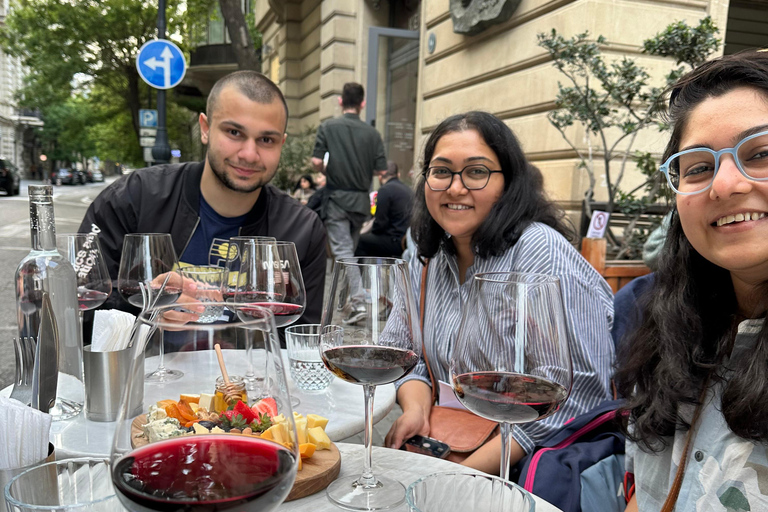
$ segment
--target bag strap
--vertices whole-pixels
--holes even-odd
[[[686,441],[683,453],[671,488],[663,506],[660,512],[673,512],[678,498],[681,487],[690,448],[692,441],[695,436],[694,432],[696,424],[700,416],[702,409],[702,405],[704,401],[708,387],[709,375],[705,380],[703,389],[686,437]]]
[[[430,380],[432,389],[432,404],[437,403],[439,387],[433,373],[427,356],[424,335],[425,306],[426,292],[427,276],[429,263],[429,259],[426,259],[422,270],[420,296],[420,301],[419,305],[420,309],[420,322],[422,337],[422,354],[426,365]]]

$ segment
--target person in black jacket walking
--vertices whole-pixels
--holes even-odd
[[[138,170],[118,180],[104,190],[88,208],[79,231],[98,233],[110,275],[116,285],[124,234],[132,233],[170,233],[181,265],[225,265],[231,236],[270,236],[295,243],[306,288],[307,304],[299,323],[320,323],[325,277],[325,256],[326,234],[323,224],[314,212],[269,184],[275,174],[286,135],[288,112],[284,97],[278,87],[263,75],[253,71],[239,71],[223,77],[215,84],[208,97],[206,113],[199,116],[202,143],[209,145],[205,162],[162,165]],[[103,307],[137,311],[120,297],[114,285],[112,294]]]
[[[378,192],[376,202],[376,210],[371,231],[361,235],[355,254],[355,256],[401,257],[403,251],[402,240],[407,230],[410,220],[413,193],[410,188],[399,180],[398,168],[396,163],[389,161],[387,171],[379,176],[381,187]]]

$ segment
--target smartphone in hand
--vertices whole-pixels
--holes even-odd
[[[415,435],[404,442],[401,448],[407,451],[444,459],[449,455],[451,451],[449,445],[436,439],[427,436]]]

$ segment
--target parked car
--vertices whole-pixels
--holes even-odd
[[[18,195],[20,192],[20,184],[21,178],[18,169],[9,161],[0,158],[0,189],[5,190],[8,196]]]
[[[85,170],[86,181],[91,183],[98,182],[104,182],[104,177],[101,171],[97,170]]]
[[[67,168],[60,168],[52,173],[51,180],[55,185],[59,185],[68,184],[68,185],[77,184],[79,181],[79,177],[71,169]]]

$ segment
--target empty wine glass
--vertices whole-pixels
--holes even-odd
[[[327,490],[328,499],[342,508],[354,510],[378,510],[393,507],[405,500],[405,487],[398,481],[373,475],[372,456],[373,400],[376,386],[396,381],[411,371],[418,361],[421,353],[421,337],[418,325],[418,314],[410,285],[407,262],[392,258],[341,258],[335,262],[330,295],[322,317],[320,348],[322,359],[328,369],[343,380],[363,386],[365,401],[365,439],[366,453],[362,475],[354,480],[340,479],[330,485]],[[367,297],[359,307],[365,313],[351,326],[343,306],[352,301],[352,294]]]
[[[112,281],[109,275],[97,235],[92,233],[64,234],[57,235],[57,244],[63,256],[67,258],[73,266],[77,277],[77,292],[79,309],[81,317],[84,311],[95,309],[102,305],[112,292]]]
[[[182,292],[182,279],[178,271],[178,263],[170,234],[159,233],[125,234],[118,276],[118,290],[125,300],[132,305],[141,308],[142,313],[153,307],[171,304],[179,298]],[[159,342],[159,365],[157,369],[147,374],[146,378],[152,380],[178,380],[183,374],[180,370],[165,368],[163,356],[164,344]]]
[[[458,399],[467,409],[480,416],[500,423],[502,448],[500,476],[508,480],[510,468],[510,440],[512,425],[527,423],[543,419],[555,413],[568,397],[572,382],[572,372],[569,342],[570,337],[558,278],[549,275],[499,272],[475,274],[469,296],[464,306],[456,343],[450,358],[450,371],[452,386]]]
[[[209,303],[212,307],[223,308],[230,321],[204,324],[170,322],[167,314],[177,308],[191,309],[196,303],[179,302],[142,312],[132,343],[132,370],[122,398],[111,454],[112,479],[116,495],[128,510],[139,512],[151,510],[220,510],[268,512],[278,507],[292,489],[299,462],[299,446],[289,393],[279,357],[269,358],[263,368],[271,372],[263,410],[250,407],[248,393],[236,386],[246,366],[243,339],[260,334],[267,341],[269,354],[279,353],[273,316],[269,310],[248,305],[218,302]],[[142,377],[145,368],[153,368],[159,360],[144,348],[157,340],[167,344],[164,357],[173,367],[184,369],[184,378],[174,381],[148,381]],[[283,425],[272,441],[258,435],[272,422]],[[229,385],[225,383],[217,354],[219,348]],[[143,397],[144,408],[135,409],[136,396]],[[268,409],[269,423],[262,415]]]

